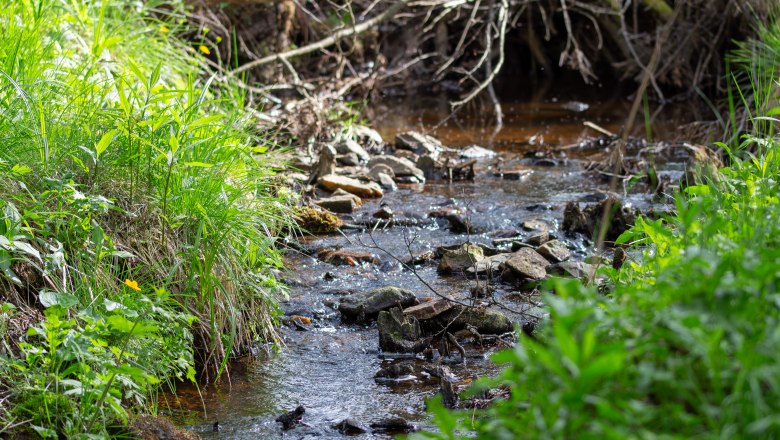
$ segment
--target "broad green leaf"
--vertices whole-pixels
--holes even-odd
[[[80,304],[78,298],[74,295],[66,293],[61,293],[45,290],[39,294],[39,300],[44,307],[48,308],[56,305],[66,309]]]
[[[116,135],[120,130],[113,129],[103,135],[100,140],[95,147],[96,158],[99,159],[103,152],[105,152],[108,147],[113,140]]]
[[[171,150],[171,152],[175,154],[178,150],[179,148],[179,142],[178,138],[175,134],[171,134],[171,135],[169,139],[169,146]]]

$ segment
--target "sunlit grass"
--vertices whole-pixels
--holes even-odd
[[[288,201],[277,194],[273,159],[244,107],[242,90],[217,82],[202,67],[208,47],[181,41],[175,35],[187,25],[178,2],[69,1],[56,0],[39,2],[0,1],[0,195],[0,301],[30,307],[62,308],[68,316],[82,315],[70,324],[72,329],[101,328],[101,319],[83,317],[84,310],[111,314],[113,302],[136,312],[147,309],[139,286],[154,286],[167,294],[164,308],[149,320],[181,322],[183,312],[195,317],[191,331],[163,336],[158,343],[181,347],[196,348],[194,360],[211,379],[224,368],[228,358],[258,341],[273,340],[277,298],[283,291],[269,270],[282,264],[273,243],[281,230],[289,224]],[[165,365],[146,366],[139,360],[139,367],[164,380]],[[33,386],[50,390],[52,377],[46,375]],[[171,373],[182,367],[179,357],[169,360]],[[62,434],[64,420],[57,419],[51,428]],[[78,426],[104,432],[104,423]],[[139,293],[139,301],[128,299],[127,292]],[[41,365],[28,363],[29,375]],[[47,291],[48,304],[38,297]],[[39,337],[50,337],[44,329]]]

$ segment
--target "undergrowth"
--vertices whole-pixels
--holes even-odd
[[[15,319],[30,327],[26,334],[4,331],[0,352],[0,433],[32,427],[44,437],[109,434],[108,426],[127,422],[127,407],[149,407],[158,384],[171,377],[195,379],[194,366],[212,379],[224,370],[228,358],[260,340],[273,340],[277,297],[284,292],[269,270],[281,264],[274,237],[290,223],[288,200],[277,192],[274,161],[244,106],[244,92],[207,75],[201,55],[210,52],[204,42],[186,43],[175,35],[188,30],[181,4],[175,1],[0,1],[0,305],[0,329],[11,329]]]
[[[482,381],[474,390],[506,385],[511,391],[510,398],[493,402],[487,409],[446,411],[437,399],[430,403],[439,432],[420,435],[429,438],[477,437],[490,439],[541,438],[775,438],[780,434],[780,238],[780,205],[778,181],[780,177],[780,140],[777,129],[780,104],[777,99],[780,88],[780,22],[762,31],[761,40],[744,44],[732,60],[741,67],[745,81],[738,88],[739,103],[750,113],[751,133],[743,133],[737,145],[717,145],[729,159],[729,166],[676,194],[674,214],[659,220],[642,219],[618,241],[629,244],[641,256],[619,270],[604,268],[602,273],[614,287],[605,295],[574,281],[557,280],[552,283],[554,293],[547,296],[550,318],[532,338],[521,334],[519,345],[494,357],[507,367],[499,377]]]

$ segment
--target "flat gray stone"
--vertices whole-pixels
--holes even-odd
[[[413,162],[408,159],[404,158],[387,155],[380,155],[382,156],[377,156],[371,159],[368,163],[369,168],[372,168],[376,165],[380,164],[389,166],[393,170],[395,177],[415,177],[420,183],[425,181],[424,173]]]
[[[533,280],[541,280],[547,276],[546,267],[550,264],[544,257],[534,250],[529,248],[522,248],[510,256],[512,257],[503,263],[503,268],[511,272],[516,277],[520,279]]]
[[[335,148],[337,153],[344,155],[353,154],[357,156],[361,162],[366,162],[370,160],[370,156],[367,151],[356,142],[350,139],[347,139],[337,144]]]
[[[332,212],[337,213],[351,213],[363,202],[359,197],[352,194],[347,195],[339,195],[321,199],[315,202],[319,206]]]
[[[437,139],[431,136],[413,131],[397,134],[395,140],[396,148],[412,151],[416,154],[421,155],[430,155],[434,160],[438,157],[444,149],[442,143]]]
[[[482,274],[490,272],[497,272],[502,263],[503,263],[513,256],[511,253],[503,253],[487,257],[477,263],[471,267],[467,268],[466,272],[470,274]]]
[[[595,265],[583,262],[568,262],[568,261],[550,265],[546,269],[547,273],[551,275],[577,278],[583,280],[588,280],[594,276],[596,269]]]
[[[568,260],[572,254],[565,243],[559,240],[552,240],[545,243],[536,249],[536,251],[552,263],[559,263]]]
[[[440,298],[404,309],[404,313],[413,316],[419,320],[425,320],[430,319],[450,309],[454,304],[453,302],[442,298]]]

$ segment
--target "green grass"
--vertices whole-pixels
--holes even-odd
[[[780,173],[780,141],[777,130],[780,53],[780,22],[762,30],[760,40],[744,44],[730,63],[741,70],[740,101],[732,101],[732,111],[741,107],[748,112],[750,133],[742,133],[738,145],[718,145],[728,158],[729,166],[676,194],[675,214],[660,220],[641,219],[622,239],[642,255],[618,271],[608,268],[601,269],[613,286],[606,296],[575,281],[556,280],[547,299],[550,317],[533,337],[522,336],[516,348],[495,356],[496,361],[507,364],[502,376],[484,381],[477,388],[503,385],[511,388],[511,396],[483,410],[448,412],[435,400],[431,407],[440,432],[419,437],[454,438],[473,436],[490,439],[529,438],[773,438],[780,436]]]
[[[180,3],[173,1],[4,1],[0,1],[0,170],[0,303],[16,305],[3,313],[3,325],[26,309],[37,308],[46,311],[46,321],[36,325],[15,352],[16,341],[6,341],[0,364],[7,373],[0,387],[10,394],[16,406],[0,408],[0,429],[33,417],[42,434],[107,433],[106,424],[126,421],[123,406],[148,405],[147,396],[167,377],[193,376],[193,364],[212,379],[224,369],[228,358],[258,341],[273,340],[277,298],[284,292],[269,270],[282,264],[274,245],[277,234],[290,223],[288,199],[278,195],[273,158],[245,108],[243,90],[218,82],[205,70],[198,43],[189,44],[175,36],[188,28]],[[34,418],[25,408],[48,407],[49,402],[56,407],[43,412],[49,419]],[[71,418],[56,408],[60,404],[73,406]],[[129,287],[124,280],[138,281],[140,292]],[[128,360],[137,371],[120,371]]]

